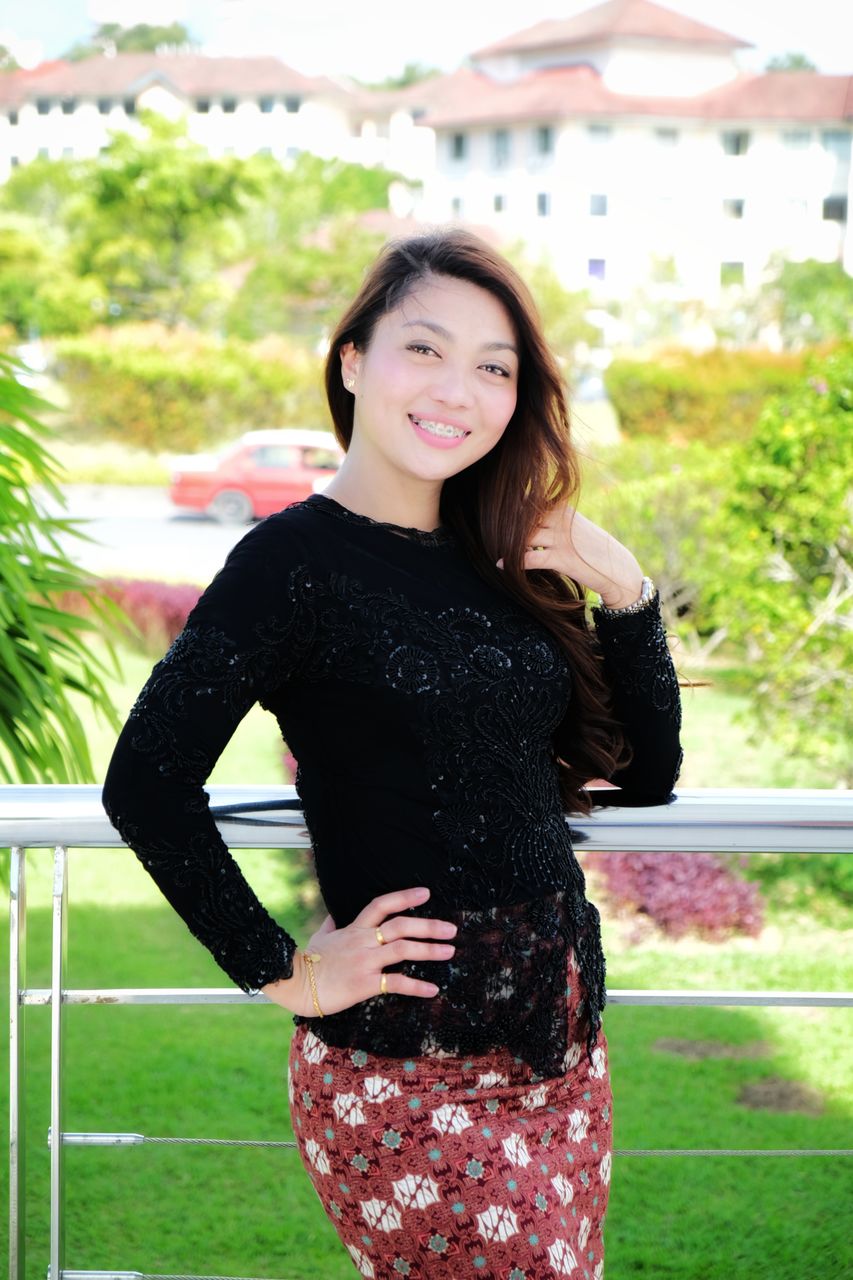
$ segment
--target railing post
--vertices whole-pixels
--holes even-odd
[[[63,1171],[63,1111],[62,1107],[63,1081],[62,1065],[63,987],[67,947],[67,847],[59,845],[55,850],[53,896],[52,955],[51,972],[51,1078],[50,1131],[50,1243],[49,1280],[61,1280],[64,1263],[64,1194]]]
[[[25,1271],[26,1202],[25,1195],[25,1125],[26,1100],[23,1091],[25,1075],[25,1011],[20,994],[26,988],[26,850],[14,845],[11,849],[10,876],[10,952],[9,958],[10,1034],[10,1100],[9,1123],[10,1148],[9,1223],[9,1280],[23,1280]]]

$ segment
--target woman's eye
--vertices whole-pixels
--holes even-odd
[[[490,364],[483,367],[496,372],[506,378],[510,377],[510,372],[501,366]]]
[[[414,343],[408,345],[407,349],[416,352],[421,352],[434,353],[434,349],[425,344]]]

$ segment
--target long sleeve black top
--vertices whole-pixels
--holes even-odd
[[[399,1057],[443,1051],[467,1056],[506,1045],[546,1077],[570,1067],[565,995],[568,949],[573,947],[588,993],[589,1046],[591,1050],[605,998],[598,912],[588,901],[559,797],[557,755],[571,759],[570,666],[556,640],[534,618],[475,571],[450,531],[407,530],[353,513],[330,498],[316,495],[261,522],[238,543],[140,694],[117,743],[102,793],[107,814],[181,916],[229,976],[246,992],[291,974],[295,942],[263,908],[224,843],[210,814],[204,782],[242,717],[256,701],[275,715],[298,765],[296,784],[312,841],[320,891],[337,927],[346,926],[375,895],[418,885],[430,886],[431,898],[417,913],[451,919],[459,926],[452,960],[403,963],[399,970],[438,983],[437,997],[377,996],[334,1015],[304,1020],[322,1040]],[[613,777],[623,803],[664,803],[670,796],[681,762],[679,691],[656,600],[650,609],[618,617],[592,612],[616,708],[634,750],[634,761]]]

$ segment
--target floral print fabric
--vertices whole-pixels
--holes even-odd
[[[580,1010],[585,993],[573,954],[569,953],[567,996],[570,1032],[565,1075],[543,1080],[520,1058],[502,1050],[478,1057],[424,1056],[405,1060],[325,1045],[303,1024],[294,1032],[289,1061],[289,1094],[292,1120],[302,1160],[326,1212],[361,1275],[377,1280],[444,1278],[448,1280],[549,1280],[562,1276],[583,1280],[604,1280],[602,1228],[608,1198],[612,1155],[611,1098],[606,1041],[602,1031],[591,1056],[587,1054]]]

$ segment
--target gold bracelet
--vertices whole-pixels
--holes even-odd
[[[317,1016],[322,1018],[324,1015],[319,1004],[316,982],[314,971],[314,963],[319,962],[322,958],[322,954],[304,951],[303,956],[307,967],[313,1002]]]

